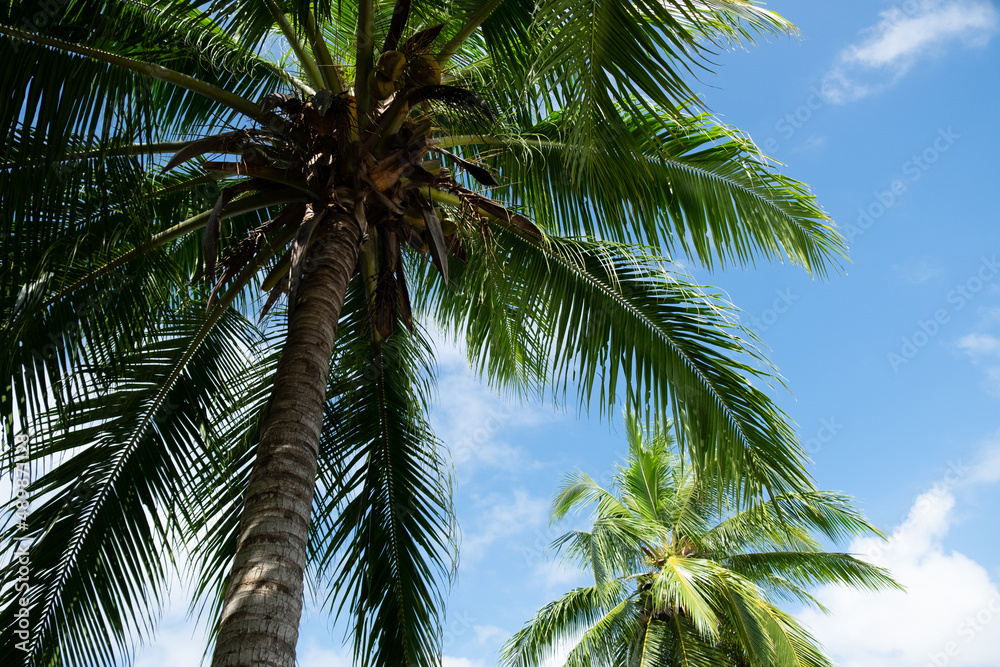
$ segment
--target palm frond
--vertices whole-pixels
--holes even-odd
[[[833,662],[824,654],[815,638],[792,617],[784,611],[772,606],[767,619],[769,636],[775,651],[775,664],[779,667],[833,667]]]
[[[530,73],[542,99],[571,118],[570,143],[582,147],[596,146],[609,134],[629,145],[632,138],[618,121],[622,108],[630,115],[646,118],[645,113],[657,107],[672,115],[686,107],[695,96],[684,79],[696,69],[704,68],[711,47],[701,37],[720,33],[727,41],[747,32],[735,27],[743,23],[738,12],[724,13],[726,9],[755,10],[754,4],[739,2],[715,2],[704,6],[684,1],[641,0],[637,2],[582,2],[578,0],[548,0],[538,5],[533,18],[532,37],[539,47]],[[748,27],[756,29],[783,31],[790,26],[779,21],[766,20],[764,14],[756,13]],[[648,134],[655,133],[661,117],[642,129]],[[575,155],[577,166],[585,163],[589,155]]]
[[[423,339],[399,331],[379,346],[373,342],[367,294],[358,287],[350,296],[339,334],[345,342],[335,353],[338,363],[332,386],[336,392],[321,445],[323,452],[312,548],[316,557],[318,575],[332,584],[329,600],[337,614],[350,622],[355,665],[410,664],[435,664],[439,661],[443,602],[439,585],[452,569],[454,532],[449,485],[438,442],[422,417],[427,396],[428,346]]]
[[[801,586],[809,586],[838,584],[849,586],[856,589],[881,590],[892,588],[902,590],[901,586],[894,581],[886,569],[871,564],[844,553],[821,553],[792,551],[788,552],[772,552],[739,554],[725,560],[726,567],[754,581],[776,582],[777,578]]]
[[[627,599],[626,587],[619,580],[613,580],[594,586],[576,589],[542,608],[535,617],[513,636],[502,649],[501,662],[506,667],[532,667],[554,657],[559,649],[559,641],[586,636],[587,631],[599,626],[609,630],[628,622],[628,615],[635,613]],[[590,664],[586,661],[590,646],[579,646],[578,664]],[[596,650],[598,638],[591,635],[590,644]]]
[[[287,75],[196,13],[188,14],[167,3],[145,5],[141,3],[109,3],[102,0],[71,0],[63,9],[58,22],[44,26],[43,32],[15,37],[9,30],[21,24],[17,19],[22,12],[36,12],[37,5],[25,2],[12,4],[0,46],[5,56],[23,63],[21,67],[6,69],[3,84],[12,96],[0,117],[3,145],[9,146],[24,118],[33,121],[33,139],[25,154],[35,159],[43,155],[47,165],[67,152],[69,135],[109,140],[118,128],[130,127],[148,137],[184,134],[209,123],[224,125],[236,122],[233,113],[219,115],[215,101],[145,77],[167,70],[130,69],[126,63],[146,61],[176,71],[196,73],[172,76],[176,83],[225,92],[222,96],[251,100],[254,104],[264,96],[288,85]],[[105,62],[59,50],[58,45],[74,45],[104,58]],[[25,41],[21,38],[50,42],[50,46]]]
[[[499,171],[508,184],[499,191],[513,203],[524,206],[536,222],[553,231],[570,235],[587,234],[625,243],[641,239],[664,248],[668,254],[689,256],[709,267],[747,266],[758,260],[789,260],[821,278],[847,254],[845,243],[806,186],[777,172],[747,136],[705,114],[674,118],[651,130],[648,126],[664,116],[662,112],[643,112],[642,116],[614,115],[624,124],[619,133],[601,133],[591,145],[576,143],[571,133],[578,123],[562,110],[533,125],[509,130],[510,134],[493,136],[461,136],[442,139],[442,145],[464,145],[466,154],[477,156]]]
[[[657,259],[610,245],[579,242],[552,243],[545,248],[505,232],[498,232],[510,250],[510,264],[517,267],[527,290],[522,308],[537,326],[525,336],[544,334],[542,346],[551,360],[554,382],[564,388],[571,379],[578,383],[581,400],[599,398],[600,405],[615,405],[620,377],[628,383],[629,397],[641,397],[651,414],[672,414],[682,428],[678,440],[691,448],[693,462],[702,470],[712,470],[723,485],[742,486],[747,501],[765,488],[775,491],[810,484],[803,468],[804,457],[778,408],[748,380],[763,372],[733,358],[747,348],[719,302],[708,297],[699,287],[686,283],[659,267]]]
[[[539,653],[539,646],[570,645],[587,638],[572,651],[565,664],[683,665],[748,667],[752,665],[798,666],[831,664],[813,637],[789,615],[773,605],[772,596],[822,607],[807,589],[831,584],[870,590],[900,588],[887,571],[846,554],[823,552],[811,533],[879,534],[840,493],[812,491],[786,494],[740,509],[740,488],[726,488],[711,472],[701,473],[684,454],[675,454],[668,428],[655,423],[647,439],[634,413],[625,417],[630,456],[616,471],[612,491],[605,490],[580,471],[567,477],[556,496],[553,516],[564,517],[569,510],[596,505],[593,529],[569,531],[552,544],[564,557],[594,572],[595,587],[575,591],[546,607],[506,646],[507,656],[515,647],[538,663],[552,655]],[[613,585],[636,587],[625,599],[634,609],[628,624],[603,623],[582,613],[599,605],[588,596]],[[571,615],[563,612],[569,599],[580,604]],[[785,551],[772,547],[791,544]],[[777,511],[788,504],[790,512]]]
[[[817,532],[836,542],[862,535],[872,534],[884,537],[883,533],[865,519],[863,515],[850,504],[850,497],[838,492],[810,490],[779,495],[766,502],[753,505],[719,523],[704,535],[705,542],[714,550],[724,553],[735,553],[750,546],[765,549],[787,546],[799,549],[806,549],[818,545],[809,535]]]
[[[240,352],[249,345],[245,323],[234,313],[207,317],[203,303],[193,303],[157,325],[157,334],[115,363],[110,383],[104,380],[108,369],[95,366],[80,369],[87,387],[65,417],[52,416],[50,429],[36,433],[41,444],[32,455],[40,462],[63,458],[30,487],[38,506],[29,516],[27,536],[33,540],[30,552],[33,585],[29,597],[35,613],[30,655],[41,664],[109,665],[130,651],[134,631],[149,632],[169,566],[173,527],[170,513],[181,494],[187,471],[197,459],[205,434],[213,430],[212,414],[219,408],[230,378],[238,375],[246,362]],[[3,597],[2,624],[5,650],[13,652],[18,602],[9,591]],[[7,655],[10,663],[23,658]]]

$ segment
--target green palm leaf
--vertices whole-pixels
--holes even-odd
[[[29,487],[38,506],[29,516],[27,537],[31,538],[32,586],[30,597],[36,627],[31,648],[36,660],[71,665],[115,665],[115,651],[129,649],[130,630],[149,632],[166,576],[174,526],[167,509],[178,505],[185,485],[186,470],[192,466],[213,427],[211,416],[227,398],[229,378],[236,376],[246,362],[240,351],[249,348],[245,324],[232,311],[208,325],[202,304],[194,303],[157,325],[158,334],[118,362],[112,386],[93,382],[66,417],[53,416],[50,430],[37,432],[38,445],[32,455],[39,462],[66,457]],[[14,650],[11,592],[3,599],[6,661],[12,663],[24,656]],[[80,372],[101,378],[108,369],[92,365]]]
[[[804,185],[774,172],[752,141],[735,129],[720,124],[706,114],[661,121],[662,113],[643,112],[641,116],[625,116],[621,137],[604,133],[592,145],[579,143],[571,133],[579,124],[563,111],[532,125],[512,129],[505,135],[454,137],[442,141],[443,145],[465,145],[466,155],[476,155],[495,166],[512,184],[501,191],[527,209],[536,221],[562,233],[596,235],[622,242],[641,238],[663,247],[671,254],[686,254],[709,266],[747,266],[757,259],[788,259],[820,277],[827,273],[830,257],[846,257],[846,246]],[[648,128],[652,122],[664,122],[664,127]],[[586,166],[577,168],[574,163],[586,158]],[[498,156],[496,146],[505,147]]]
[[[811,535],[838,526],[842,538],[878,532],[838,493],[812,491],[789,494],[739,510],[739,489],[730,489],[710,472],[694,470],[686,456],[675,454],[669,430],[656,423],[648,435],[642,432],[636,414],[628,414],[626,424],[629,443],[629,458],[618,469],[607,491],[579,472],[567,477],[556,498],[553,517],[563,517],[570,509],[594,506],[593,531],[571,531],[554,542],[564,558],[594,572],[595,587],[579,589],[546,606],[504,645],[503,659],[507,665],[537,665],[552,657],[557,646],[580,641],[564,664],[767,666],[790,667],[831,664],[813,637],[790,616],[772,603],[772,596],[818,605],[805,589],[819,585],[842,585],[874,591],[899,587],[886,571],[845,554],[821,552]],[[612,623],[605,620],[609,603],[595,593],[602,590],[615,590],[631,608],[630,623]],[[773,508],[782,505],[794,506],[787,525]],[[793,541],[780,531],[782,526],[799,533]]]
[[[675,532],[702,526],[701,506],[739,507],[812,487],[788,421],[757,384],[775,379],[721,301],[667,269],[661,256],[685,253],[710,266],[786,258],[821,276],[843,247],[805,187],[776,173],[744,136],[695,114],[684,75],[704,66],[711,49],[791,26],[752,3],[728,0],[586,4],[575,0],[311,1],[68,0],[43,24],[22,21],[37,5],[14,0],[0,8],[0,56],[17,64],[0,75],[5,97],[0,114],[0,296],[4,422],[9,436],[17,424],[45,442],[38,460],[65,455],[32,487],[37,508],[28,523],[42,572],[36,600],[41,619],[32,638],[35,664],[107,664],[128,656],[136,629],[149,630],[167,568],[158,558],[167,548],[190,549],[197,599],[224,656],[235,656],[269,632],[294,635],[299,586],[256,582],[260,554],[287,553],[352,628],[355,660],[364,665],[439,662],[444,586],[453,557],[451,499],[439,447],[425,420],[431,377],[419,317],[430,317],[467,342],[476,367],[498,385],[528,395],[571,390],[600,411],[635,404],[645,418],[674,414],[692,469],[721,481],[722,493],[698,492],[653,456],[636,468],[634,499],[617,503],[578,480],[561,501],[561,512],[600,496],[598,525],[564,542],[594,573],[604,593],[586,599],[610,613],[601,627],[620,638],[641,629],[650,646],[688,645],[693,660],[718,649],[674,633],[693,619],[643,621],[623,581]],[[636,647],[603,640],[603,631],[586,634],[574,661],[624,660]],[[801,584],[773,563],[758,585],[793,594]],[[267,499],[291,489],[281,507],[292,529],[270,530]],[[858,525],[831,505],[821,521],[829,535]],[[17,600],[3,587],[0,631],[11,637]],[[738,597],[711,613],[751,619],[755,612]],[[250,610],[267,624],[248,636],[231,620]],[[735,525],[684,548],[736,542]],[[501,184],[489,201],[466,178]],[[689,491],[682,499],[653,491],[665,484]],[[565,627],[583,628],[583,617],[566,608]],[[810,545],[802,527],[785,542]],[[268,482],[282,464],[287,486]],[[275,662],[295,662],[287,645]]]
[[[322,445],[326,451],[320,475],[314,538],[318,575],[331,583],[331,605],[353,625],[354,662],[360,665],[437,663],[438,630],[443,602],[438,586],[442,576],[451,571],[454,552],[449,483],[438,442],[423,419],[429,387],[420,375],[428,373],[429,347],[418,335],[393,337],[385,345],[376,345],[368,334],[369,343],[356,343],[335,353],[340,362],[334,380],[335,396],[328,416],[330,427]],[[366,294],[352,293],[341,329],[347,341],[372,330]]]
[[[508,667],[527,667],[539,664],[555,656],[558,646],[554,643],[557,638],[573,639],[586,636],[587,630],[599,626],[609,629],[626,622],[626,614],[635,614],[628,601],[626,588],[619,581],[610,581],[602,584],[574,590],[540,610],[534,620],[513,636],[504,647],[501,663]],[[589,644],[578,642],[569,653],[577,653],[576,664],[590,664],[591,648],[599,652],[592,657],[600,657],[601,648],[593,645],[595,640],[600,641],[599,637],[591,636]]]

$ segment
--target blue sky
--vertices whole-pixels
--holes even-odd
[[[892,569],[910,592],[872,595],[822,589],[818,594],[834,615],[801,615],[842,666],[994,666],[1000,651],[1000,535],[995,514],[1000,502],[1000,223],[995,182],[1000,143],[995,123],[1000,102],[1000,7],[987,0],[911,0],[894,4],[846,0],[836,3],[773,2],[767,6],[795,22],[804,34],[718,55],[718,70],[694,85],[720,119],[746,131],[793,176],[808,183],[850,241],[852,263],[825,282],[812,281],[797,267],[782,264],[711,273],[686,265],[701,283],[721,287],[746,314],[744,321],[762,338],[791,391],[775,390],[774,398],[793,418],[814,461],[812,472],[821,487],[849,492],[874,522],[894,536],[887,544],[861,540],[848,548]],[[457,509],[463,535],[461,568],[449,596],[445,667],[479,667],[495,664],[498,646],[542,605],[585,579],[548,558],[546,545],[569,527],[548,525],[548,505],[560,476],[576,467],[605,480],[625,452],[621,421],[582,417],[548,403],[510,403],[487,389],[468,372],[461,349],[441,343],[439,394],[432,423],[455,455]],[[200,652],[191,641],[192,627],[179,603],[166,611],[158,641],[139,652],[139,665],[195,664]],[[298,654],[302,667],[351,664],[340,645],[343,637],[316,608],[307,611]]]

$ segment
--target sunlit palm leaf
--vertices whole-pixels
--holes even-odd
[[[737,511],[737,491],[727,489],[710,473],[693,474],[689,460],[674,453],[670,436],[660,424],[643,434],[635,414],[628,414],[626,426],[630,448],[628,459],[618,467],[611,488],[604,490],[581,472],[568,477],[556,499],[554,516],[563,517],[569,510],[589,505],[595,508],[593,531],[570,531],[554,543],[565,558],[594,572],[596,586],[577,590],[546,606],[504,646],[504,660],[506,665],[536,665],[553,656],[559,646],[575,646],[565,664],[666,665],[745,667],[752,665],[795,667],[831,664],[813,637],[790,616],[772,603],[771,595],[821,607],[806,589],[818,585],[841,585],[870,590],[899,588],[886,571],[845,554],[822,552],[811,538],[837,524],[840,538],[877,532],[840,494],[812,491],[782,496],[770,502],[797,506],[788,527],[801,533],[792,549],[774,512],[760,511],[762,503]],[[601,590],[619,590],[632,609],[630,624],[605,622],[609,602],[595,594]]]
[[[115,651],[131,649],[135,631],[149,632],[166,574],[175,527],[169,511],[181,497],[187,473],[214,427],[211,416],[230,398],[228,381],[239,374],[246,362],[243,352],[251,345],[244,322],[232,312],[207,329],[203,304],[194,303],[157,325],[157,334],[117,363],[109,380],[89,383],[88,392],[77,398],[66,418],[52,420],[51,430],[34,433],[38,444],[32,455],[41,463],[55,457],[63,458],[30,487],[38,507],[29,516],[27,536],[31,538],[33,628],[30,646],[39,661],[71,665],[115,665]],[[15,654],[11,616],[18,607],[5,598],[2,623],[9,663],[21,660],[23,653]],[[110,369],[92,366],[77,371],[102,379]]]

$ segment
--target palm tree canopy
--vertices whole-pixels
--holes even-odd
[[[792,427],[761,387],[774,377],[723,300],[685,278],[669,261],[686,255],[708,266],[747,266],[758,260],[788,260],[819,276],[836,266],[845,246],[805,186],[776,171],[747,137],[704,113],[686,82],[714,49],[793,29],[784,19],[745,0],[590,2],[563,0],[232,1],[9,0],[0,8],[0,54],[4,59],[0,116],[0,292],[4,433],[30,432],[39,474],[30,487],[34,508],[25,526],[7,524],[2,548],[10,555],[19,535],[31,542],[32,588],[24,600],[9,586],[0,593],[1,661],[20,659],[13,639],[22,600],[32,609],[31,654],[37,664],[110,665],[150,628],[177,545],[191,547],[191,573],[208,616],[218,611],[288,319],[319,237],[347,223],[365,233],[339,318],[326,394],[308,549],[311,581],[330,589],[329,608],[351,620],[358,664],[437,663],[442,607],[441,585],[453,567],[452,516],[442,451],[426,420],[433,361],[423,324],[436,324],[467,339],[473,364],[496,386],[524,392],[573,385],[582,404],[609,409],[625,394],[681,421],[690,459],[748,502],[763,495],[811,486]]]
[[[509,667],[532,667],[566,653],[566,666],[703,665],[831,666],[813,636],[777,604],[790,601],[823,607],[808,593],[811,586],[836,584],[871,590],[899,588],[887,571],[847,554],[825,552],[821,539],[837,541],[865,534],[882,534],[858,513],[843,494],[826,491],[789,492],[739,509],[735,495],[710,474],[698,473],[686,457],[678,454],[669,429],[658,430],[646,438],[633,415],[627,419],[629,457],[606,490],[581,471],[567,476],[553,504],[554,521],[584,507],[594,507],[594,522],[591,531],[571,530],[553,543],[566,559],[590,571],[595,584],[572,591],[546,606],[504,646],[502,663]]]

